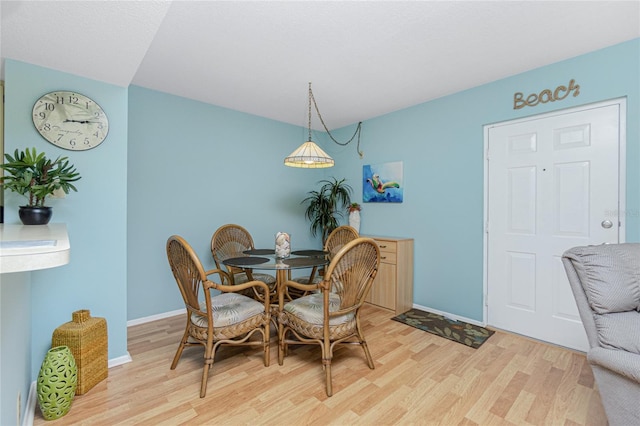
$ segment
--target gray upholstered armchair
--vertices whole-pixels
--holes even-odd
[[[591,246],[575,247],[565,252],[562,259],[588,339],[590,348],[587,357],[592,369],[610,425],[640,425],[640,244],[634,243]]]

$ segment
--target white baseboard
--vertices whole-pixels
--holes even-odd
[[[117,358],[111,359],[108,360],[108,368],[110,368],[124,364],[125,364],[132,361],[132,357],[130,355],[128,351],[127,351],[126,355]]]
[[[487,325],[481,321],[479,321],[464,317],[453,314],[446,312],[440,311],[436,309],[424,306],[413,304],[413,308],[422,310],[438,314],[450,319],[464,322],[482,327]]]
[[[186,313],[186,309],[185,308],[177,310],[149,316],[128,321],[127,322],[127,327],[129,327],[146,323],[154,321],[161,319],[167,318]]]

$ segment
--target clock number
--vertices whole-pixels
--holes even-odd
[[[90,146],[91,143],[89,139],[87,138],[84,139],[84,143],[86,146]]]
[[[46,117],[46,113],[44,112],[40,112],[39,111],[38,116],[41,119],[45,119]]]
[[[45,123],[43,126],[43,130],[47,131],[47,132],[51,130],[51,126],[50,123]]]
[[[49,111],[53,111],[55,109],[55,105],[52,103],[46,102],[44,103],[45,107],[45,110]]]
[[[68,142],[70,146],[75,147],[76,143],[76,140],[74,139],[70,139]]]

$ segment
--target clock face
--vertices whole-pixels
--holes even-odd
[[[85,150],[93,148],[103,142],[108,133],[108,118],[100,106],[93,100],[79,93],[67,91],[56,91],[44,95],[37,100],[33,107],[33,122],[39,133],[49,142],[61,148],[72,150]]]

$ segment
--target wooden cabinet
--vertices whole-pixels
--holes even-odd
[[[380,268],[366,300],[370,303],[391,310],[396,314],[404,313],[413,307],[413,239],[369,236],[374,239],[380,248],[381,258]]]

